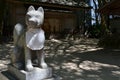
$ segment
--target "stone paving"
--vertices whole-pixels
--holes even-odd
[[[97,46],[98,39],[88,39],[70,40],[59,40],[53,39],[51,40],[46,40],[45,48],[46,56],[46,62],[47,62],[49,66],[53,68],[53,73],[59,76],[61,80],[120,80],[120,50],[118,49],[104,49]],[[12,42],[10,42],[8,43],[0,44],[0,70],[1,72],[7,70],[7,66],[10,62],[10,54],[12,51],[13,46]]]

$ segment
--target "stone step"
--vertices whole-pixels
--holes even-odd
[[[9,79],[4,75],[1,73],[0,74],[0,80],[11,80]]]
[[[34,67],[34,70],[29,72],[23,70],[19,70],[16,68],[10,65],[8,65],[8,70],[10,73],[18,78],[17,80],[60,80],[59,77],[55,76],[52,76],[52,69],[50,68],[43,69],[36,67]]]
[[[0,72],[0,80],[19,80],[14,76],[7,70],[5,71]]]

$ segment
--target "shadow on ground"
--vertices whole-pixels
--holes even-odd
[[[52,42],[51,43],[50,45],[54,44],[54,48],[52,47],[53,48],[46,49],[47,57],[47,61],[51,67],[52,66],[54,68],[54,72],[61,77],[62,80],[119,80],[120,72],[120,63],[119,65],[120,59],[120,50],[116,49],[103,49],[96,46],[95,42],[91,43],[90,41],[81,42],[73,43],[72,41],[67,43],[66,42],[62,42],[57,44]],[[49,52],[50,51],[49,49],[51,49],[51,52]],[[47,49],[48,51],[47,53]]]
[[[46,56],[46,62],[47,62],[49,66],[53,68],[53,73],[58,75],[59,77],[60,75],[61,80],[120,80],[119,78],[120,74],[120,63],[119,65],[120,59],[120,50],[118,49],[104,49],[97,46],[97,41],[99,40],[93,39],[88,39],[72,40],[66,41],[68,40],[58,40],[52,39],[54,40],[46,40],[45,48]],[[0,71],[2,71],[6,69],[8,64],[10,63],[10,56],[9,56],[12,51],[13,46],[11,45],[14,45],[10,43],[8,44],[0,44]]]
[[[12,53],[12,50],[13,46],[12,45],[14,44],[10,43],[2,43],[4,44],[0,44],[0,72],[6,70],[7,66],[10,62],[10,53]]]

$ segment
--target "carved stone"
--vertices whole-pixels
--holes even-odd
[[[14,46],[15,46],[12,54],[11,55],[12,67],[10,64],[8,68],[8,70],[19,79],[22,80],[45,80],[49,79],[51,80],[55,80],[55,79],[50,77],[52,77],[52,69],[48,67],[44,59],[45,58],[44,47],[45,37],[44,32],[41,27],[42,23],[43,25],[44,17],[44,11],[42,7],[39,7],[36,11],[33,6],[30,6],[26,14],[26,23],[27,27],[26,29],[23,25],[19,23],[15,25],[14,32]],[[33,66],[33,62],[36,61],[36,66]]]
[[[52,73],[52,69],[50,68],[44,69],[36,67],[34,67],[34,69],[32,71],[28,72],[24,70],[19,70],[13,66],[9,65],[8,70],[15,76],[20,80],[60,80],[55,77],[53,77]]]

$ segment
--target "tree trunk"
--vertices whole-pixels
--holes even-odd
[[[4,0],[0,0],[0,42],[2,38],[2,34],[3,24],[3,19],[4,13],[4,9],[5,5],[4,7],[5,1]]]
[[[95,10],[94,9],[95,15],[95,19],[97,25],[98,23],[98,13],[96,11],[98,9],[97,5],[96,0],[93,0],[93,2],[95,6]]]
[[[101,19],[101,23],[102,27],[101,25],[102,29],[102,35],[105,35],[109,32],[107,23],[109,18],[108,19],[109,16],[104,14],[100,14]],[[106,4],[107,2],[104,0],[98,0],[98,7],[100,8]]]

